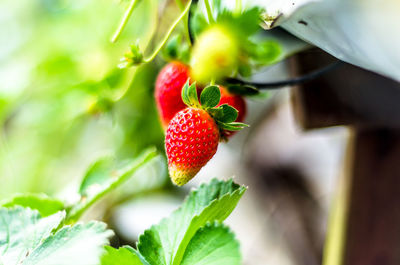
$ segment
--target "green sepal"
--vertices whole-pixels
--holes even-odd
[[[217,86],[211,85],[213,86],[208,86],[202,90],[200,97],[200,102],[203,108],[205,109],[212,108],[218,105],[219,101],[220,101],[221,95],[219,87]]]
[[[249,127],[249,125],[244,123],[238,122],[234,122],[226,123],[218,122],[217,120],[217,123],[220,129],[230,131],[238,131],[244,128]]]
[[[228,123],[233,122],[237,119],[238,115],[238,111],[233,107],[227,104],[223,104],[217,108],[210,109],[209,111],[216,121],[222,123]]]
[[[183,87],[182,90],[182,94],[181,94],[183,102],[188,106],[191,107],[196,107],[200,108],[201,107],[197,96],[196,82],[194,82],[191,84],[190,85],[189,80],[187,80],[187,81]]]
[[[132,66],[137,65],[143,62],[143,54],[140,49],[138,44],[139,43],[130,45],[130,51],[129,51],[125,53],[123,58],[120,59],[121,63],[117,66],[120,68],[126,68]]]

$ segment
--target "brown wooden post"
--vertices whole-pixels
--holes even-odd
[[[341,257],[327,258],[329,265],[395,265],[400,264],[400,84],[394,81],[350,65],[345,65],[319,78],[293,89],[293,106],[295,116],[304,129],[310,129],[341,125],[351,126],[354,138],[350,143],[349,153],[346,158],[348,166],[345,175],[347,179],[348,189],[347,200],[342,201],[347,204],[342,206],[347,210],[344,216],[343,239],[335,248],[341,248],[341,251],[329,249],[324,255],[333,255],[340,253]],[[294,60],[296,75],[304,74],[336,60],[324,52],[315,49],[298,55]]]

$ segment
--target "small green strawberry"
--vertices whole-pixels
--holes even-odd
[[[223,77],[231,75],[238,66],[239,51],[240,51],[236,36],[225,26],[216,24],[211,26],[203,32],[200,35],[194,46],[191,59],[192,73],[193,78],[200,83],[204,84],[209,82],[214,79],[217,80]]]
[[[184,86],[182,90],[182,100],[189,107],[178,112],[170,121],[166,132],[165,143],[165,147],[168,160],[168,165],[170,176],[174,184],[181,186],[185,184],[195,176],[199,171],[216,153],[219,141],[224,139],[222,132],[226,130],[231,131],[236,131],[248,126],[245,124],[233,121],[237,120],[238,113],[236,109],[226,104],[216,107],[220,101],[221,94],[218,86],[209,86],[204,88],[200,96],[200,103],[197,96],[196,83],[189,85],[189,80]]]

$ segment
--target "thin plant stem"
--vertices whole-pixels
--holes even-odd
[[[125,27],[132,13],[139,1],[140,0],[131,0],[130,4],[129,4],[128,8],[125,12],[120,24],[113,36],[111,40],[112,43],[115,43],[118,39],[122,31]]]
[[[64,222],[68,224],[76,222],[92,205],[98,201],[107,194],[114,190],[120,186],[128,180],[135,172],[152,159],[158,154],[155,148],[150,148],[143,152],[141,156],[137,158],[137,162],[126,172],[118,178],[118,180],[112,183],[105,189],[98,193],[87,201],[86,203],[78,204],[77,208],[72,208]]]
[[[181,0],[175,0],[176,3],[181,11],[184,9],[184,6]]]
[[[242,0],[236,0],[235,7],[235,12],[236,14],[240,14],[242,11]]]
[[[209,22],[209,23],[213,23],[215,22],[213,17],[211,8],[210,4],[208,0],[204,0],[204,2],[206,9]]]
[[[185,37],[190,47],[191,45],[192,47],[192,42],[190,37],[189,28],[189,14],[187,14],[184,18],[184,31]],[[176,2],[181,11],[184,11],[184,6],[182,2],[182,0],[176,0]]]
[[[172,33],[181,20],[187,15],[189,10],[190,10],[191,2],[193,1],[189,1],[182,13],[180,15],[174,22],[169,29],[163,40],[160,43],[154,52],[150,55],[146,57],[143,61],[143,63],[147,63],[153,60],[163,47],[166,43]]]

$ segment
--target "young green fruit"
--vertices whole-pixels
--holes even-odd
[[[225,26],[216,24],[211,26],[203,32],[201,33],[194,46],[191,59],[192,73],[193,78],[200,83],[204,84],[209,82],[214,79],[217,80],[223,77],[231,75],[238,65],[239,49],[238,42],[233,34]]]

